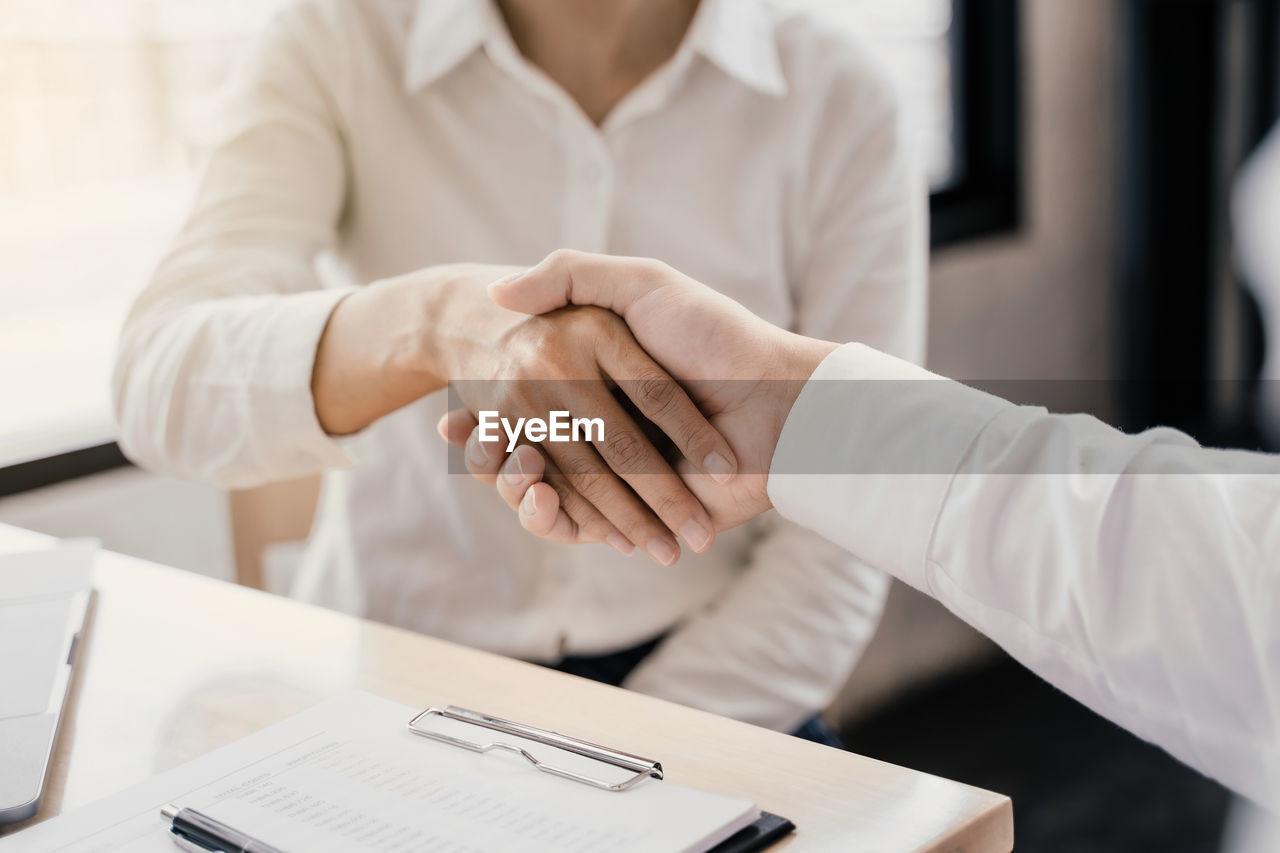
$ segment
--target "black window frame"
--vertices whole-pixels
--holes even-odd
[[[115,441],[75,448],[49,456],[17,462],[0,468],[0,498],[53,485],[62,482],[117,468],[131,465]]]
[[[1115,395],[1119,426],[1131,432],[1159,425],[1183,429],[1205,445],[1277,450],[1258,429],[1252,406],[1262,356],[1263,330],[1251,297],[1244,293],[1238,345],[1246,355],[1243,365],[1224,360],[1216,326],[1225,279],[1238,286],[1240,274],[1233,268],[1229,223],[1230,199],[1236,168],[1280,116],[1280,12],[1273,0],[1235,0],[1231,3],[1196,3],[1185,0],[1124,0],[1119,7],[1122,56],[1119,115],[1118,237],[1114,337],[1124,393]],[[1238,92],[1231,88],[1237,74],[1245,84]]]
[[[1022,222],[1022,61],[1019,0],[953,0],[952,49],[952,106],[954,127],[956,180],[931,194],[931,246],[935,249],[967,241],[1017,232]]]
[[[955,180],[930,195],[931,247],[936,248],[1017,231],[1021,222],[1021,56],[1019,0],[953,0],[951,97],[955,134]],[[108,442],[0,467],[0,498],[131,464],[114,442]]]

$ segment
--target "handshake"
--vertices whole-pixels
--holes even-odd
[[[709,547],[714,535],[776,505],[781,516],[822,535],[874,567],[929,593],[1050,683],[1259,803],[1275,803],[1279,774],[1275,703],[1260,698],[1278,696],[1274,615],[1280,554],[1280,463],[1275,455],[1206,449],[1171,429],[1128,436],[1084,415],[1050,415],[944,379],[917,368],[857,344],[840,348],[778,329],[711,289],[657,262],[557,252],[533,269],[488,284],[488,295],[516,326],[564,323],[580,311],[590,335],[560,336],[545,355],[587,345],[600,372],[562,370],[516,346],[509,357],[549,368],[553,379],[587,379],[587,391],[552,394],[460,394],[463,404],[440,423],[446,440],[466,447],[467,469],[496,486],[528,532],[561,542],[604,541],[625,552],[638,545],[665,566],[678,559],[679,539],[697,552]],[[678,451],[671,466],[625,412],[606,414],[602,440],[555,443],[527,440],[508,454],[501,442],[482,442],[476,412],[497,408],[583,413],[582,399],[619,404],[604,386],[608,378]],[[508,364],[495,375],[526,377]],[[523,331],[503,341],[530,341]]]
[[[521,381],[454,382],[456,407],[441,419],[438,430],[449,443],[464,448],[467,471],[494,485],[528,532],[553,541],[571,543],[603,542],[628,555],[638,546],[664,566],[679,559],[679,540],[698,553],[710,547],[717,531],[734,527],[771,508],[767,487],[769,468],[785,421],[805,382],[835,346],[774,327],[731,299],[657,261],[596,255],[560,250],[533,268],[490,283],[487,296],[497,305],[539,321],[537,368],[502,373]],[[553,351],[572,348],[574,357]]]

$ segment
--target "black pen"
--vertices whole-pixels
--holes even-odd
[[[179,808],[171,804],[161,808],[161,815],[172,823],[171,831],[176,840],[184,847],[219,853],[284,853],[278,848],[255,839],[191,808]]]

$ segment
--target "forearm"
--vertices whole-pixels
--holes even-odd
[[[317,419],[329,435],[345,435],[357,432],[384,416],[439,388],[444,384],[422,357],[422,336],[410,314],[395,303],[408,301],[400,294],[389,291],[386,285],[374,285],[366,289],[350,294],[337,305],[327,323],[317,349],[310,383]]]
[[[1246,795],[1261,797],[1280,789],[1280,745],[1272,680],[1277,642],[1269,617],[1280,545],[1273,509],[1280,501],[1280,457],[1263,454],[1205,450],[1184,434],[1160,429],[1129,437],[1086,415],[1063,416],[1015,405],[951,381],[926,381],[931,375],[864,348],[848,346],[822,364],[812,381],[791,412],[770,474],[769,491],[778,510],[930,594],[1051,683],[1111,719]]]
[[[1021,407],[999,415],[982,433],[961,467],[940,513],[924,577],[933,594],[1051,683],[1112,720],[1237,791],[1265,802],[1280,791],[1280,701],[1274,689],[1278,646],[1271,605],[1276,599],[1275,571],[1280,552],[1274,509],[1280,502],[1280,460],[1273,456],[1199,448],[1188,436],[1163,428],[1128,437],[1088,416],[1053,415]]]
[[[449,380],[459,378],[457,365],[465,361],[472,346],[481,347],[481,333],[495,323],[495,316],[508,314],[467,293],[504,274],[507,268],[472,265],[441,265],[371,285],[345,298],[333,311],[317,348],[311,386],[317,418],[329,435],[347,435],[361,430],[382,417],[446,385]]]

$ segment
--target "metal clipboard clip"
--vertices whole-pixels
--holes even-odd
[[[501,750],[519,754],[540,771],[608,791],[626,791],[646,778],[663,779],[663,773],[660,763],[560,734],[466,709],[449,706],[443,709],[427,708],[408,723],[408,730],[414,734],[480,753]],[[620,782],[613,783],[545,763],[521,746],[497,741],[479,743],[425,728],[419,724],[430,715],[470,724],[493,731],[526,739],[630,771],[634,774]]]

